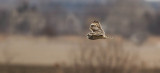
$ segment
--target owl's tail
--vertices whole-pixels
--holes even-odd
[[[113,39],[113,36],[106,35],[105,34],[104,39]]]

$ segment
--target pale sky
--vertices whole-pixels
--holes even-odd
[[[145,0],[147,1],[154,2],[158,2],[156,1],[160,2],[160,0]]]

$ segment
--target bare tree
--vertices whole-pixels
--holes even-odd
[[[147,37],[148,31],[148,26],[152,23],[148,19],[145,14],[146,14],[147,11],[147,15],[151,16],[149,18],[153,16],[154,16],[155,12],[151,7],[151,6],[146,3],[142,0],[117,0],[112,4],[114,5],[110,8],[112,8],[109,12],[108,16],[105,22],[103,23],[107,23],[106,28],[106,32],[119,34],[126,38],[129,38],[130,40],[131,37],[136,35],[135,39],[138,40],[138,43],[142,43]],[[141,39],[137,36],[140,36],[145,39]],[[139,33],[140,31],[140,35]]]

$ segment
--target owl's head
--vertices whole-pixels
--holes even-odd
[[[91,25],[89,26],[94,27],[100,27],[100,22],[95,20],[91,23]]]

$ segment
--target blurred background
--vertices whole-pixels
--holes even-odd
[[[0,73],[160,73],[160,14],[160,0],[0,0]],[[115,39],[97,40],[90,40],[86,38],[86,34],[91,31],[88,28],[93,20],[99,20],[102,25],[102,27],[108,36],[111,36]]]

